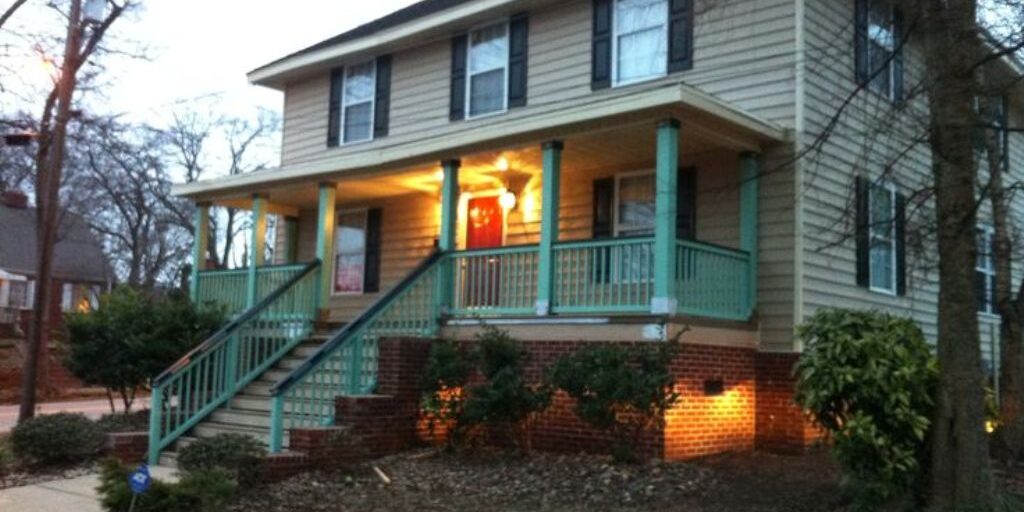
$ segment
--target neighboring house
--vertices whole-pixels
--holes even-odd
[[[792,364],[802,349],[794,334],[796,326],[822,307],[876,308],[914,317],[934,339],[937,296],[933,252],[926,237],[908,237],[910,219],[928,220],[928,203],[908,214],[907,196],[928,184],[930,155],[916,130],[926,103],[910,94],[922,67],[915,42],[903,46],[902,17],[887,3],[875,0],[714,2],[709,0],[426,0],[252,71],[251,82],[284,92],[283,152],[280,169],[181,185],[174,192],[199,204],[197,260],[204,256],[209,206],[251,207],[255,214],[254,245],[263,244],[266,214],[280,215],[275,264],[320,261],[315,304],[328,321],[345,325],[310,359],[324,337],[299,345],[295,336],[237,377],[240,384],[152,437],[154,454],[182,436],[241,430],[265,436],[276,451],[298,427],[356,422],[340,395],[394,394],[396,363],[392,344],[376,344],[388,335],[471,339],[481,319],[500,326],[528,344],[538,370],[559,354],[589,342],[659,342],[680,335],[685,348],[675,368],[684,400],[652,443],[660,456],[679,458],[742,448],[801,449],[816,436],[792,402]],[[300,267],[264,267],[256,249],[251,271],[197,272],[193,284],[197,299],[230,302],[238,312],[270,293],[274,274],[296,275]],[[563,403],[541,427],[541,446],[577,448],[597,444],[595,435],[574,423]],[[189,360],[157,381],[164,400],[178,404],[204,362]],[[982,250],[977,268],[986,333],[991,333],[991,257]],[[1024,178],[1024,133],[1005,135],[1011,181]],[[1005,96],[1004,122],[1024,123],[1024,95],[1018,85]],[[1024,67],[1008,57],[991,65],[993,76],[1020,77]],[[1013,203],[1015,225],[1024,219],[1024,199],[1018,194]],[[860,85],[864,85],[831,127],[830,120]],[[235,407],[207,415],[230,398]]]
[[[28,329],[36,293],[37,239],[37,223],[36,210],[29,207],[27,197],[19,191],[5,191],[0,196],[0,339],[8,340],[0,354],[0,399],[16,397],[20,379],[22,350],[20,343]],[[54,252],[52,298],[48,313],[50,331],[44,337],[45,365],[41,366],[41,392],[45,394],[63,394],[79,386],[61,367],[58,353],[49,341],[62,325],[64,312],[85,311],[97,306],[100,293],[109,289],[113,277],[99,241],[92,233],[83,219],[67,213],[62,219]]]

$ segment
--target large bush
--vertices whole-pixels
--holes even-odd
[[[104,442],[104,435],[97,425],[82,414],[61,413],[52,415],[38,416],[18,425],[12,431],[10,441],[12,451],[20,460],[33,465],[46,466],[81,463],[91,460],[99,454]]]
[[[882,503],[901,496],[923,485],[923,461],[927,455],[926,444],[933,404],[932,397],[937,378],[937,363],[919,327],[911,320],[874,312],[824,309],[799,328],[798,333],[806,348],[796,367],[797,384],[796,401],[831,435],[834,453],[847,474],[859,509],[874,510]]]
[[[474,370],[474,366],[469,353],[464,346],[450,340],[442,340],[434,343],[431,348],[426,371],[421,382],[421,407],[426,416],[431,434],[436,434],[439,429],[445,433],[448,445],[453,448],[462,446],[461,436],[463,432],[455,427],[459,418],[462,414],[466,388]]]
[[[190,472],[198,472],[219,469],[225,471],[242,486],[250,486],[260,482],[263,477],[263,459],[265,455],[263,444],[251,436],[239,434],[222,434],[209,438],[201,438],[181,449],[178,458],[179,469]]]
[[[613,439],[612,454],[619,461],[636,461],[640,456],[639,445],[645,431],[663,421],[665,412],[680,398],[674,390],[675,381],[669,366],[677,351],[678,342],[659,344],[655,347],[631,348],[615,345],[601,344],[584,348],[559,359],[550,372],[550,381],[575,400],[575,410],[580,419],[596,428],[610,433]]]
[[[133,495],[127,482],[131,469],[115,460],[108,460],[103,463],[100,474],[100,484],[97,490],[100,496],[101,505],[107,512],[158,512],[220,512],[227,509],[236,492],[237,485],[226,471],[217,469],[183,473],[178,483],[168,483],[154,479],[149,489],[137,498],[133,510],[132,505]]]
[[[101,298],[99,309],[90,312],[69,314],[66,320],[68,339],[65,365],[70,372],[87,384],[101,386],[121,396],[126,408],[130,408],[137,391],[224,323],[225,317],[222,310],[213,308],[198,309],[186,298],[179,295],[158,297],[122,287]]]

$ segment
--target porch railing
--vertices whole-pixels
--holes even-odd
[[[750,280],[750,256],[748,252],[691,241],[679,241],[677,245],[677,296],[679,311],[684,314],[730,320],[745,320],[749,319],[753,305],[754,294]]]
[[[149,462],[156,463],[161,451],[224,403],[292,350],[310,334],[315,319],[319,261],[302,266],[299,272],[273,290],[254,307],[247,310],[164,372],[153,381],[149,444]]]
[[[446,263],[452,266],[454,286],[450,313],[455,316],[476,316],[530,314],[535,311],[539,254],[539,246],[520,246],[481,250],[462,251],[452,254]]]
[[[339,395],[365,394],[373,391],[376,386],[379,338],[386,336],[432,336],[437,333],[441,311],[436,299],[442,270],[442,263],[450,261],[443,253],[436,252],[421,263],[410,275],[375,302],[371,307],[337,333],[300,366],[271,389],[271,452],[278,452],[283,448],[285,430],[292,428],[329,425],[334,423],[335,399]]]
[[[229,315],[236,315],[246,310],[248,305],[248,268],[239,269],[202,271],[198,273],[197,294],[197,302],[201,304],[214,303],[225,307]],[[257,268],[256,293],[257,302],[261,300],[279,288],[305,269],[306,265],[302,264],[289,264],[283,265],[266,266]]]
[[[556,244],[554,251],[554,302],[552,311],[556,313],[622,313],[629,312],[642,313],[650,310],[653,288],[654,268],[653,237],[625,238],[563,243]]]

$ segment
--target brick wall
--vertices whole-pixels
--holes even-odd
[[[757,377],[756,400],[757,448],[778,453],[801,453],[807,447],[821,438],[821,432],[815,428],[793,401],[795,382],[793,368],[800,354],[790,353],[758,353],[756,369]]]

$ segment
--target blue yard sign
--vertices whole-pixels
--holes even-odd
[[[147,464],[142,464],[137,470],[130,474],[129,479],[129,484],[131,491],[135,494],[141,494],[148,490],[152,481]]]

